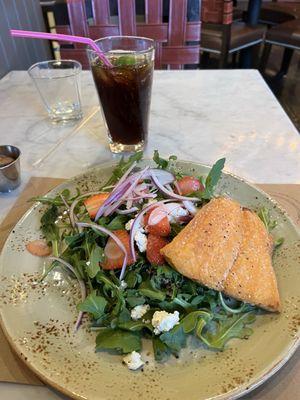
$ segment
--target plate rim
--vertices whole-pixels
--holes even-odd
[[[260,386],[277,373],[291,358],[295,353],[300,345],[300,336],[295,336],[287,350],[284,352],[284,356],[280,358],[281,353],[277,358],[272,360],[272,366],[263,374],[250,384],[246,382],[242,384],[232,391],[212,397],[206,400],[235,400],[251,392]],[[22,351],[18,347],[16,343],[9,334],[3,320],[2,310],[0,307],[0,325],[5,336],[11,348],[21,361],[25,365],[44,383],[63,394],[68,396],[76,400],[84,400],[88,399],[84,395],[80,395],[59,384],[55,381],[48,378],[33,365],[29,360],[25,358]],[[278,202],[262,189],[258,187],[253,183],[225,169],[222,174],[230,176],[239,181],[244,183],[257,191],[274,204],[283,214],[286,217],[300,239],[300,230],[286,211]],[[65,180],[48,191],[44,196],[47,196],[65,185],[75,181],[80,178],[98,168],[112,167],[119,163],[116,161],[107,161],[92,166],[83,172]],[[34,209],[42,203],[37,201],[28,209],[13,227],[6,239],[1,251],[0,264],[1,265],[4,252],[13,231],[17,225],[21,224]],[[201,162],[179,159],[175,161],[189,164],[193,164],[210,169],[213,166]],[[141,160],[153,162],[151,158],[146,157]]]

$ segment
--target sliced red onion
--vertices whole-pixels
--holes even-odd
[[[69,213],[70,217],[70,221],[73,228],[75,227],[75,220],[76,218],[74,214],[74,210],[77,205],[83,198],[87,197],[101,193],[101,192],[97,191],[99,192],[89,192],[82,195],[81,195],[74,200],[70,207]]]
[[[181,195],[182,195],[182,194],[181,190],[177,181],[175,179],[174,184],[174,185],[176,189],[178,194]]]
[[[133,208],[122,210],[118,209],[117,208],[116,213],[123,215],[129,214],[134,212],[138,211],[138,208],[136,207],[131,207]]]
[[[149,168],[149,166],[148,166],[138,173],[134,174],[134,178],[131,184],[120,199],[110,206],[104,211],[103,216],[107,216],[114,212],[131,193],[135,187],[141,179],[144,179],[144,175],[145,173]],[[132,205],[131,205],[127,208],[131,208]],[[128,178],[132,178],[132,176]]]
[[[194,215],[196,214],[198,210],[195,206],[192,201],[185,200],[184,199],[183,204],[185,207],[190,213],[190,214]]]
[[[74,267],[70,264],[64,260],[58,257],[50,256],[48,259],[52,261],[55,261],[60,263],[70,270],[75,276],[80,286],[81,296],[82,301],[84,301],[86,297],[86,289],[84,281],[83,281]],[[81,310],[78,315],[74,330],[77,331],[81,323],[82,317],[83,317],[83,313]]]
[[[159,205],[167,203],[171,201],[173,201],[169,199],[164,200],[160,201],[153,203],[152,203],[146,207],[142,210],[140,212],[136,217],[133,222],[130,230],[130,246],[131,254],[133,258],[134,262],[136,262],[136,255],[134,247],[134,239],[135,235],[141,224],[140,225],[141,220],[145,213],[146,213],[153,208],[159,206]]]
[[[106,234],[112,238],[123,252],[124,254],[124,258],[122,267],[119,279],[122,280],[124,276],[126,269],[128,257],[128,255],[125,247],[119,238],[111,231],[101,226],[94,223],[91,223],[77,222],[76,225],[83,228],[90,228],[98,230]]]
[[[117,188],[121,183],[125,181],[125,180],[130,174],[135,167],[137,163],[136,164],[136,160],[127,170],[119,180],[116,185],[115,188]]]
[[[95,220],[96,221],[102,216],[105,211],[113,202],[119,200],[122,196],[123,198],[124,194],[130,186],[130,181],[125,180],[122,184],[113,190],[110,195],[99,208],[96,215]]]
[[[64,197],[60,192],[59,195],[65,206],[68,212],[69,212],[70,207],[69,206],[69,205]]]
[[[191,197],[183,196],[177,194],[172,191],[170,191],[163,186],[160,182],[155,175],[156,174],[152,172],[151,175],[154,183],[162,193],[163,193],[170,198],[179,200],[184,201],[182,200],[195,201],[200,201],[199,199],[195,197]]]

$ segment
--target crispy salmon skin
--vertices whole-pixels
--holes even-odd
[[[160,252],[168,262],[179,272],[183,275],[213,289],[222,290],[227,276],[235,261],[238,255],[242,239],[242,208],[238,203],[230,199],[221,197],[212,200],[198,211],[190,223],[168,244]]]
[[[271,250],[273,246],[271,238],[259,217],[253,212],[249,210],[243,210],[243,239],[238,257],[228,275],[224,287],[224,292],[230,296],[248,303],[256,305],[270,311],[280,311],[280,301],[276,278],[272,265]]]

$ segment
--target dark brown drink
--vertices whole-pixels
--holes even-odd
[[[153,71],[153,61],[148,59],[144,56],[134,56],[129,54],[109,58],[114,67],[110,68],[106,67],[99,61],[94,62],[91,66],[93,75],[112,144],[119,145],[123,145],[125,150],[131,148],[138,151],[138,146],[142,146],[147,139],[151,94]]]

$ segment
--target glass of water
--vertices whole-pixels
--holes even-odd
[[[80,72],[82,71],[82,67],[79,62],[72,60],[53,60],[36,63],[29,68],[28,72],[40,94],[49,116],[53,122],[60,122],[72,120],[77,120],[82,118],[82,113],[80,95]]]

